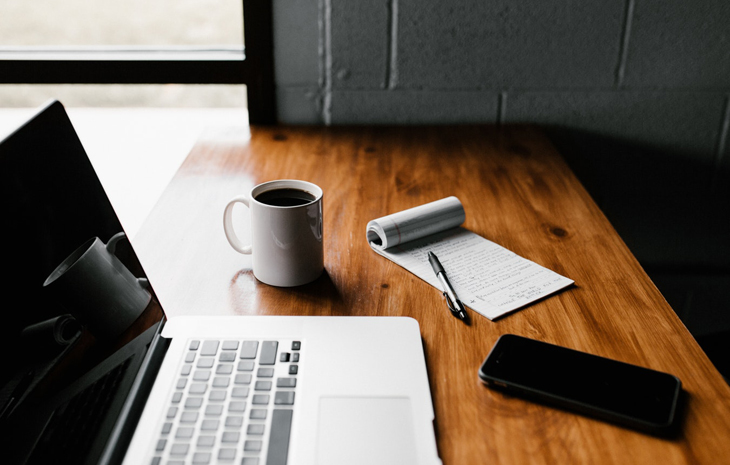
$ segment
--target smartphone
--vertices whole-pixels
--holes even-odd
[[[488,386],[541,402],[556,405],[563,408],[654,434],[664,434],[673,430],[681,388],[680,380],[672,375],[511,334],[505,334],[499,338],[479,370],[479,377]]]

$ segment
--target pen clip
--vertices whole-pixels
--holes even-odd
[[[457,314],[458,316],[458,310],[456,309],[454,304],[449,296],[447,292],[443,292],[443,294],[447,302],[447,305],[449,309],[453,314]]]

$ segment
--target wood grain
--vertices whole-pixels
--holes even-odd
[[[535,127],[497,127],[374,128],[252,127],[249,133],[212,132],[195,146],[135,239],[135,246],[168,315],[198,314],[357,315],[411,316],[420,322],[434,403],[439,451],[444,464],[585,463],[717,463],[730,460],[730,389],[549,141]],[[368,220],[451,195],[459,197],[467,214],[465,227],[531,260],[575,280],[575,286],[493,322],[471,311],[472,324],[468,327],[450,315],[438,291],[370,249],[364,237]],[[518,334],[674,374],[682,380],[686,395],[686,408],[680,434],[672,439],[659,438],[508,396],[480,385],[477,369],[498,337],[505,333]],[[273,288],[255,281],[249,259],[229,248],[222,230],[222,210],[229,199],[261,182],[283,178],[303,179],[320,185],[324,191],[325,274],[312,284],[292,289]],[[236,213],[241,236],[249,229],[244,207]]]

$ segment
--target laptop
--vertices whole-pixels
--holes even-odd
[[[0,325],[4,369],[0,371],[0,425],[2,426],[4,463],[244,464],[243,465],[322,464],[440,464],[434,434],[434,414],[418,321],[400,317],[293,317],[293,316],[167,317],[128,240],[62,105],[53,100],[0,143],[1,239],[4,251],[4,324]],[[47,283],[82,266],[77,249],[98,243],[100,252],[93,252],[121,264],[138,299],[125,318],[119,302],[124,293],[105,282],[88,284],[108,265],[94,265],[72,292],[60,292]]]

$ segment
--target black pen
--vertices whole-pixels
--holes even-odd
[[[434,272],[441,283],[447,303],[449,309],[454,316],[464,321],[467,319],[466,309],[456,294],[449,282],[445,272],[440,262],[435,254],[431,252],[428,253],[428,258]]]

